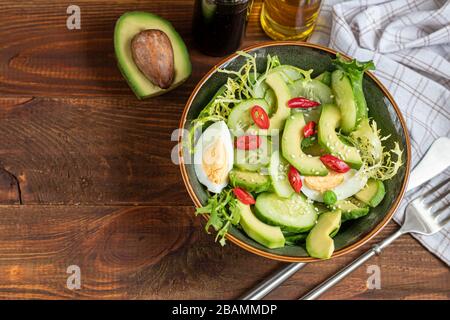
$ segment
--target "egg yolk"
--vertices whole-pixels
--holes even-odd
[[[322,193],[328,190],[330,190],[339,185],[343,182],[344,178],[344,174],[335,172],[334,171],[330,171],[327,176],[304,176],[304,182],[307,187],[314,190],[318,191]]]
[[[204,152],[202,158],[202,167],[208,179],[212,182],[216,184],[220,184],[225,182],[228,174],[227,169],[228,166],[226,149],[224,143],[220,139],[216,139],[213,143],[208,146],[208,147]]]

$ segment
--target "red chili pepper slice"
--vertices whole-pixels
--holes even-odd
[[[328,154],[327,155],[321,156],[320,159],[325,166],[334,171],[340,173],[344,173],[350,170],[350,167],[342,160],[332,155]]]
[[[317,131],[315,130],[316,124],[314,121],[310,121],[305,125],[303,129],[304,137],[306,138],[315,134],[316,134]]]
[[[292,166],[290,166],[288,173],[288,179],[290,183],[290,184],[296,193],[299,193],[302,187],[302,183],[300,174],[296,168]]]
[[[252,195],[242,188],[237,187],[233,189],[233,192],[237,199],[244,204],[249,205],[251,205],[255,204],[255,200]]]
[[[257,105],[256,105],[252,107],[251,111],[251,115],[253,120],[258,127],[262,129],[268,129],[270,126],[270,120],[268,115],[266,111],[261,107]]]
[[[308,99],[303,97],[295,97],[297,98],[293,98],[288,101],[287,106],[290,108],[310,108],[315,107],[320,105],[320,103]]]
[[[243,135],[245,136],[241,136],[236,139],[236,148],[242,150],[252,150],[257,149],[260,147],[261,141],[261,137],[256,135]]]

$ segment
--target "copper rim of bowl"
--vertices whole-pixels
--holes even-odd
[[[359,240],[352,244],[334,252],[331,258],[342,256],[358,248],[363,245],[378,234],[392,218],[405,192],[410,172],[410,160],[411,156],[409,135],[406,128],[406,124],[396,103],[388,91],[380,81],[371,72],[365,72],[377,85],[393,106],[400,122],[406,139],[406,171],[400,192],[394,202],[389,211],[381,222],[372,230]],[[179,149],[180,168],[183,180],[189,194],[196,207],[201,207],[201,203],[197,197],[193,189],[186,171],[183,156],[183,133],[187,114],[195,97],[204,84],[216,70],[239,55],[234,53],[222,60],[207,72],[195,87],[188,100],[183,111],[179,127],[178,145]],[[231,234],[227,234],[226,239],[246,250],[260,256],[275,260],[287,262],[316,262],[321,260],[316,258],[288,256],[270,253],[254,247],[238,239]],[[240,50],[246,52],[266,47],[279,46],[292,46],[309,47],[336,55],[337,51],[326,47],[310,43],[295,41],[270,41],[259,44],[253,45]],[[341,53],[346,59],[351,57]]]

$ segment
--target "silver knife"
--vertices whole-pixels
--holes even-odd
[[[446,137],[442,137],[435,140],[425,155],[412,171],[410,177],[406,192],[410,191],[428,181],[447,169],[450,165],[450,153],[447,151],[450,150],[450,139]],[[299,270],[306,266],[306,263],[292,263],[287,265],[240,298],[242,300],[260,300],[288,279]],[[313,299],[327,290],[330,286],[323,290],[319,289],[315,293],[304,297],[301,299]]]

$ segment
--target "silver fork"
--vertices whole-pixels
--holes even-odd
[[[403,234],[410,233],[416,233],[425,235],[429,235],[439,232],[450,220],[450,209],[445,202],[442,206],[442,201],[440,201],[441,207],[436,209],[437,202],[433,203],[432,197],[435,193],[446,192],[440,199],[444,199],[449,193],[448,185],[450,180],[449,178],[431,189],[421,196],[411,201],[407,206],[405,210],[405,220],[401,228],[395,233],[378,244],[373,246],[371,250],[362,255],[350,264],[330,278],[312,290],[299,300],[314,300],[330,288],[336,284],[373,256],[381,254],[382,250]]]

